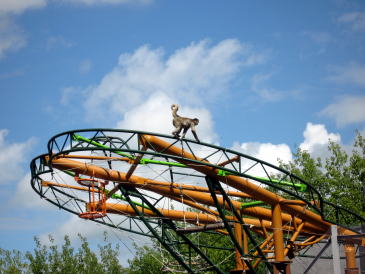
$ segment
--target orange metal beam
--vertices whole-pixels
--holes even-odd
[[[257,199],[272,205],[280,203],[284,198],[263,188],[259,187],[255,184],[241,177],[231,175],[223,176],[219,176],[218,172],[215,168],[204,165],[196,165],[188,160],[192,160],[208,163],[209,162],[190,153],[178,147],[174,146],[154,136],[148,135],[142,135],[140,139],[142,143],[157,152],[161,152],[175,156],[187,158],[187,160],[177,159],[178,162],[185,164],[198,171],[209,176],[211,176],[232,187],[248,194]],[[322,217],[300,206],[295,205],[283,204],[282,209],[291,214],[299,217],[317,226],[325,231],[330,227],[330,224],[322,220]]]
[[[244,267],[244,263],[242,259],[241,260],[241,255],[238,249],[236,247],[235,252],[235,263],[236,263],[234,271],[243,271]],[[234,226],[234,232],[236,240],[241,248],[242,246],[242,228],[240,223],[235,223]]]
[[[275,260],[276,262],[280,262],[284,261],[285,256],[284,255],[284,245],[283,234],[282,221],[280,204],[278,202],[278,204],[272,206],[272,226],[274,237]]]
[[[54,186],[63,188],[67,188],[77,190],[85,191],[89,191],[89,188],[85,187],[74,186],[72,185],[64,184],[60,184],[48,181],[43,181],[42,180],[41,185],[45,187],[52,186]],[[98,190],[94,192],[100,192],[100,190]]]
[[[186,199],[182,200],[177,197],[173,196],[165,195],[165,197],[167,197],[190,206],[191,207],[198,209],[207,213],[218,217],[219,213],[209,208],[205,207],[190,200]],[[272,230],[271,227],[271,223],[270,221],[262,220],[260,221],[256,219],[247,218],[243,218],[244,222],[248,225],[252,225],[254,227],[259,229],[263,229],[265,232],[268,228],[268,230]],[[50,186],[66,188],[84,191],[86,192],[90,190],[89,189],[85,187],[74,186],[65,184],[60,184],[48,181],[42,181],[42,185],[48,187],[46,186]],[[292,231],[294,227],[287,226],[283,226],[283,230],[288,231]],[[227,216],[227,220],[228,219],[233,221],[235,219],[231,216]],[[125,183],[132,186],[135,184],[129,183]],[[97,191],[95,192],[101,192],[99,191],[101,190]]]
[[[290,242],[294,243],[295,239],[296,240],[300,233],[304,225],[304,221],[303,223],[301,223],[293,234],[290,239]],[[289,251],[289,246],[287,246],[284,251],[284,256],[288,256],[287,255]]]
[[[133,175],[127,180],[126,173],[121,172],[85,163],[62,158],[52,159],[52,166],[61,170],[72,170],[77,173],[95,177],[98,178],[111,181],[127,183],[126,182],[135,184],[136,188],[142,185],[144,186],[140,188],[158,193],[162,195],[167,195],[179,197],[183,194],[184,199],[189,199],[189,200],[211,206],[215,206],[214,201],[210,195],[206,193],[201,193],[194,191],[163,187],[159,186],[162,182],[148,179]],[[271,220],[271,210],[266,208],[256,207],[242,209],[242,214],[267,220]],[[321,233],[324,231],[317,226],[310,223],[306,223],[305,230],[309,232]],[[282,218],[285,223],[290,223],[292,218],[291,215],[283,213]],[[236,201],[231,201],[236,210],[241,208],[241,203]],[[218,197],[219,202],[223,207],[223,199]],[[301,221],[299,218],[295,220],[300,223]],[[228,209],[228,204],[224,205]],[[167,185],[170,183],[163,183]]]
[[[211,214],[206,214],[187,211],[176,210],[168,209],[163,209],[157,208],[165,217],[180,221],[186,221],[195,224],[201,224],[222,222],[220,218]],[[107,213],[117,214],[122,215],[128,215],[137,216],[137,215],[131,206],[127,204],[115,203],[106,203],[106,209]],[[243,218],[244,224],[255,226],[253,227],[261,228],[261,224],[262,225],[266,226],[266,229],[271,230],[271,222],[264,222],[260,224],[257,219]],[[154,212],[148,209],[136,206],[148,216],[154,217],[158,217]]]
[[[211,193],[210,192],[209,188],[191,185],[173,183],[161,182],[154,182],[154,184],[167,187],[170,188],[176,188],[186,190],[191,190],[199,192]],[[91,156],[83,155],[61,155],[58,158],[84,159],[95,160],[113,160],[124,161],[129,163],[134,160],[132,160],[128,158],[111,157],[105,156],[95,156],[89,155]],[[242,192],[234,191],[228,191],[230,190],[226,191],[227,195],[234,197],[247,198],[254,199],[254,198],[247,194]],[[219,195],[219,192],[216,193]]]
[[[272,240],[274,235],[272,234],[268,236],[260,246],[260,249],[262,249],[266,246],[267,246],[266,248],[270,249],[272,247],[273,243],[273,241]],[[261,258],[260,258],[258,259],[257,259],[253,265],[253,267],[255,267],[261,262]],[[258,251],[255,251],[253,255],[253,256],[257,256],[258,255]],[[272,250],[271,251],[272,253]]]
[[[164,217],[174,220],[182,221],[186,221],[190,223],[201,223],[205,224],[221,222],[219,218],[213,215],[193,212],[187,211],[181,211],[169,209],[164,209],[158,208]],[[119,204],[111,203],[106,203],[106,209],[108,213],[112,213],[126,215],[130,215],[135,216],[137,215],[133,208],[130,205],[118,203]],[[144,215],[152,217],[158,217],[153,211],[148,209],[137,206],[138,208]]]

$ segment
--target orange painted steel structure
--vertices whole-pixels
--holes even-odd
[[[187,190],[176,188],[170,188],[160,185],[164,183],[156,181],[138,176],[132,175],[127,179],[126,173],[99,167],[95,165],[87,164],[80,162],[62,158],[54,158],[52,161],[52,166],[61,170],[72,170],[76,173],[95,177],[101,179],[117,182],[127,182],[135,184],[135,186],[158,193],[162,195],[168,195],[176,198],[181,201],[181,195],[187,200],[195,201],[210,206],[214,206],[214,202],[210,195],[206,193],[202,193],[195,191]],[[253,207],[251,208],[246,208],[241,210],[243,214],[255,217],[259,219],[271,221],[272,217],[272,214],[270,209],[259,207]],[[310,223],[306,223],[305,227],[309,232],[322,234],[327,231]],[[291,222],[292,217],[289,214],[281,213],[283,220],[287,223]],[[241,203],[233,201],[233,204],[236,210],[241,208]],[[220,203],[223,207],[224,205],[222,198],[219,198]],[[297,218],[294,222],[300,224],[301,221]],[[352,234],[353,232],[345,230],[344,234],[348,233]]]
[[[192,168],[202,173],[216,178],[222,182],[251,196],[258,200],[261,200],[269,204],[274,205],[279,204],[286,200],[278,195],[262,188],[259,188],[254,184],[245,179],[233,175],[221,176],[217,175],[217,170],[208,166],[191,165]],[[177,147],[173,146],[154,136],[148,135],[141,136],[141,141],[145,143],[144,145],[152,147],[156,152],[162,151],[165,153],[177,156],[183,155],[184,158],[192,160],[204,162],[204,160],[195,156],[188,152],[184,151]],[[321,216],[318,215],[302,207],[293,205],[285,204],[281,207],[290,214],[297,216],[311,222],[324,232],[328,230],[330,224],[322,220]],[[185,159],[179,161],[184,164],[189,164]],[[352,234],[351,230],[345,232]]]
[[[182,194],[187,200],[195,201],[212,206],[214,204],[209,194],[201,193],[190,190],[180,189],[178,184],[174,184],[175,189],[167,188],[168,183],[160,182],[133,175],[128,178],[126,173],[121,172],[98,167],[93,165],[61,158],[54,158],[51,165],[61,170],[72,170],[78,174],[89,175],[101,179],[117,182],[133,183],[137,186],[161,194],[170,196],[180,201]],[[243,214],[269,221],[272,216],[272,222],[267,222],[261,223],[256,219],[244,219],[245,223],[258,227],[262,227],[274,231],[273,235],[274,241],[275,260],[278,262],[284,261],[284,253],[287,253],[288,248],[284,249],[283,234],[284,230],[296,231],[291,240],[294,241],[302,229],[296,230],[292,227],[282,225],[282,216],[286,216],[286,221],[290,221],[290,215],[282,213],[279,202],[273,206],[272,214],[270,214],[268,209],[257,207],[242,210]],[[194,223],[198,222],[203,223],[216,223],[218,218],[212,215],[160,209],[162,213],[166,218]],[[134,210],[128,205],[112,204],[106,203],[106,209],[108,213],[135,215]],[[323,221],[323,226],[317,226],[307,222],[307,227],[308,233],[326,233],[322,228],[325,225],[331,225]],[[154,213],[149,210],[144,210],[145,214],[152,217],[157,217]],[[345,229],[342,234],[353,234],[353,232]],[[191,205],[196,208],[201,209],[201,207],[193,202]],[[234,202],[236,210],[240,207],[240,203]],[[306,223],[303,222],[299,224],[302,228]],[[297,218],[296,223],[301,221]],[[282,201],[286,201],[284,198]]]
[[[274,244],[275,263],[287,262],[284,255],[285,250],[284,247],[282,219],[282,210],[290,214],[297,216],[307,223],[311,223],[319,229],[323,229],[322,233],[326,233],[328,231],[331,224],[322,220],[322,217],[302,207],[286,203],[282,203],[285,199],[274,193],[262,188],[257,188],[257,186],[247,180],[233,175],[219,176],[217,170],[207,166],[191,165],[192,168],[206,175],[214,177],[223,183],[250,195],[251,196],[272,205],[272,224]],[[152,135],[141,135],[141,141],[144,147],[149,147],[158,152],[162,151],[165,153],[177,156],[183,155],[184,158],[196,161],[204,162],[204,159],[199,158],[194,155],[170,144]],[[351,268],[356,267],[355,254],[353,251],[353,244],[346,248],[347,268]],[[342,230],[343,235],[354,235],[355,233],[349,230]],[[184,164],[190,164],[184,159],[178,161]],[[281,270],[279,266],[275,271]],[[292,238],[296,238],[294,234]]]
[[[240,273],[251,270],[261,262],[271,262],[274,267],[274,273],[281,271],[290,272],[290,259],[303,248],[314,244],[330,236],[329,231],[332,224],[324,220],[322,216],[309,209],[305,201],[283,197],[238,175],[230,173],[224,173],[218,168],[241,160],[235,156],[214,166],[206,158],[201,158],[186,150],[153,135],[145,134],[138,134],[138,142],[143,146],[138,151],[138,155],[131,159],[129,155],[121,153],[117,156],[79,155],[68,152],[55,155],[49,154],[40,158],[45,164],[53,169],[71,173],[80,181],[89,180],[94,183],[89,187],[58,183],[51,180],[41,179],[41,187],[49,188],[53,190],[66,189],[88,193],[90,198],[84,212],[80,213],[80,217],[92,219],[101,218],[108,214],[114,214],[139,218],[142,215],[152,220],[169,220],[188,223],[195,227],[190,231],[198,231],[209,228],[208,224],[217,232],[223,235],[230,235],[229,230],[234,231],[235,267],[231,273]],[[213,190],[209,188],[171,181],[157,180],[134,175],[142,161],[145,153],[152,153],[161,154],[165,158],[170,155],[176,163],[180,163],[179,167],[189,168],[232,188],[224,192],[225,196],[217,190]],[[126,199],[130,203],[113,203],[108,201],[113,198],[113,194],[125,188],[133,188],[154,193],[162,197],[168,198],[197,211],[165,208],[153,208],[149,205],[131,202],[126,192]],[[129,168],[124,172],[110,168],[98,166],[96,161],[115,161],[124,162]],[[348,269],[356,269],[355,252],[354,245],[348,244],[345,248],[346,260]],[[249,251],[249,241],[253,239],[248,233],[248,228],[264,240],[255,252]],[[249,200],[262,201],[264,205],[253,205],[245,207],[243,202],[232,197]],[[340,235],[355,235],[358,233],[346,228],[339,228]],[[219,208],[236,213],[223,216]],[[251,252],[253,264],[243,255]],[[222,224],[225,220],[233,223],[231,228],[226,222],[224,227],[214,224]],[[111,189],[106,189],[107,182],[113,182],[115,186]],[[88,142],[98,147],[103,146],[94,141]],[[213,192],[217,196],[215,201],[212,196]],[[360,245],[365,245],[365,241],[361,241]],[[227,201],[227,195],[232,198]],[[319,201],[313,200],[314,205]],[[95,161],[89,163],[84,160]],[[92,146],[89,150],[96,149]],[[80,179],[82,175],[85,179]]]

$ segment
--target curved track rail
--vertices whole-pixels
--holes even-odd
[[[156,238],[183,269],[191,273],[209,271],[224,273],[228,269],[223,269],[220,262],[210,256],[212,250],[219,250],[232,260],[232,269],[237,272],[248,271],[255,273],[259,267],[265,267],[271,272],[286,269],[292,258],[304,252],[314,244],[329,237],[331,224],[337,224],[341,235],[355,235],[361,233],[352,228],[354,224],[363,225],[365,220],[352,212],[325,201],[318,191],[298,177],[285,170],[245,154],[217,146],[185,139],[179,140],[171,136],[139,131],[107,129],[87,129],[64,132],[51,138],[48,143],[48,152],[33,159],[31,163],[32,178],[31,183],[33,188],[40,196],[56,206],[86,219],[122,230],[150,237]]]

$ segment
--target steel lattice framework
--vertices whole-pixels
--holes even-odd
[[[306,252],[310,246],[329,237],[331,224],[338,224],[340,235],[357,235],[361,232],[352,229],[354,224],[360,225],[365,224],[365,220],[352,212],[325,201],[318,191],[300,178],[283,169],[245,154],[214,145],[186,139],[181,140],[165,135],[141,131],[106,129],[87,129],[64,132],[51,138],[48,143],[48,151],[32,160],[31,165],[32,178],[31,185],[40,196],[56,206],[81,217],[107,226],[157,239],[184,270],[190,273],[209,271],[224,273],[219,260],[209,257],[209,250],[220,250],[226,254],[234,254],[231,272],[241,273],[245,271],[254,273],[260,265],[272,273],[287,269],[292,258]],[[354,259],[354,244],[348,246],[350,261]],[[207,233],[213,241],[206,242],[202,240]]]

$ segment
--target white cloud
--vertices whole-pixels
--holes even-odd
[[[72,240],[76,239],[79,233],[86,237],[90,237],[91,238],[97,236],[97,235],[102,236],[102,231],[111,229],[106,226],[104,227],[94,222],[82,219],[75,215],[71,214],[67,221],[61,225],[54,231],[52,232],[52,236],[58,241],[62,240],[65,235],[69,235]],[[46,242],[48,238],[48,234],[43,234],[40,239]],[[103,229],[100,228],[103,227]]]
[[[93,5],[100,5],[111,4],[115,5],[122,4],[148,4],[152,2],[154,0],[63,0],[63,2],[66,2],[76,4],[81,4],[90,6]]]
[[[194,43],[185,48],[177,50],[166,59],[162,49],[151,49],[147,46],[140,47],[133,54],[122,54],[119,58],[118,65],[102,79],[99,85],[89,88],[88,97],[85,108],[93,111],[89,115],[99,116],[104,113],[110,117],[111,114],[123,114],[137,106],[152,94],[162,92],[178,101],[182,104],[199,105],[207,101],[211,101],[227,92],[229,84],[243,66],[254,65],[259,59],[250,47],[234,39],[229,39],[212,46],[206,40]]]
[[[275,166],[279,166],[279,160],[280,160],[286,163],[292,160],[292,154],[290,148],[287,144],[277,144],[267,143],[251,142],[241,143],[235,142],[232,148],[234,150],[253,157],[271,164]],[[246,171],[244,172],[253,176],[266,178],[268,173],[270,175],[279,173],[276,169],[266,166],[264,168],[260,165],[257,165],[255,161],[243,158],[241,160],[241,169]]]
[[[14,21],[14,15],[20,14],[24,12],[29,9],[40,8],[46,6],[46,0],[1,0],[0,3],[0,58],[4,57],[6,52],[12,51],[16,51],[25,46],[26,44],[26,36],[24,32]]]
[[[61,101],[59,102],[63,105],[65,105],[69,104],[71,98],[74,98],[80,90],[79,88],[73,87],[67,87],[62,90]]]
[[[11,13],[18,14],[23,12],[28,9],[39,8],[44,7],[48,1],[44,0],[1,0],[0,3],[0,13]]]
[[[356,123],[365,122],[365,96],[347,96],[340,98],[334,103],[329,105],[321,111],[321,114],[330,117],[336,121],[337,126],[342,127],[351,124]]]
[[[342,15],[338,18],[338,22],[343,23],[350,24],[353,31],[365,31],[365,12],[353,12],[349,13],[346,13]]]
[[[287,90],[278,90],[270,86],[269,82],[273,76],[273,73],[259,73],[252,76],[251,81],[251,88],[253,92],[257,94],[260,98],[261,99],[265,101],[273,102],[281,100],[285,98],[299,96],[297,95],[301,93],[301,91],[297,89]]]
[[[293,160],[293,156],[290,147],[286,144],[274,144],[270,143],[248,142],[244,143],[234,142],[232,149],[234,150],[269,163],[275,166],[279,166],[279,160],[285,163],[287,163]],[[299,145],[300,149],[305,150],[310,153],[312,157],[316,158],[319,157],[323,159],[329,156],[328,146],[329,140],[340,143],[341,139],[340,134],[329,133],[323,124],[313,124],[309,122],[306,126],[306,128],[303,133],[304,141]],[[268,174],[273,174],[277,173],[277,170],[265,166],[265,170],[258,165],[254,165],[256,162],[248,159],[243,159],[241,162],[242,170],[248,169],[247,174],[264,177]]]
[[[279,165],[278,159],[279,159],[285,162],[288,162],[292,160],[292,154],[290,148],[287,144],[280,144],[276,145],[271,143],[248,142],[239,144],[237,143],[234,144],[232,149],[251,156],[261,160],[265,161],[274,165]]]
[[[46,209],[53,210],[56,208],[48,202],[44,200],[32,189],[31,184],[31,175],[28,171],[28,173],[23,176],[23,177],[18,183],[16,187],[15,194],[13,198],[10,202],[18,207],[34,209]]]
[[[162,93],[157,93],[152,95],[144,102],[135,108],[125,113],[124,119],[117,123],[117,127],[122,128],[138,130],[149,131],[164,133],[171,131],[172,126],[171,122],[172,118],[170,107],[174,102],[166,94]]]
[[[14,16],[21,14],[31,9],[44,8],[51,0],[0,0],[0,59],[4,56],[6,52],[18,50],[26,45],[26,36],[23,31],[13,20]],[[91,6],[94,5],[114,5],[131,3],[132,4],[147,4],[153,1],[151,0],[61,0],[64,2],[82,4]],[[74,43],[67,40],[64,37],[58,36],[48,38],[46,43],[46,47],[48,50],[57,47],[64,47],[68,48],[74,46]]]
[[[272,75],[271,73],[266,73],[268,74],[256,74],[252,77],[251,82],[251,87],[253,91],[257,94],[263,99],[267,101],[277,101],[283,98],[284,96],[284,92],[275,89],[267,86],[266,82],[271,79]]]
[[[308,37],[314,42],[321,45],[326,44],[332,41],[333,39],[330,33],[326,32],[316,31],[305,31],[307,32],[303,32],[303,35]]]
[[[346,83],[352,84],[359,85],[357,86],[365,87],[365,66],[356,63],[352,63],[346,66],[332,68],[333,75],[330,75],[327,79],[334,82],[348,84]]]
[[[278,158],[284,162],[288,162],[292,160],[292,153],[290,147],[286,144],[277,144],[267,143],[251,142],[241,143],[235,142],[232,149],[265,161],[274,165],[279,165]],[[321,156],[321,152],[327,151],[329,140],[340,143],[341,139],[340,135],[336,133],[329,133],[323,124],[313,124],[309,122],[306,126],[306,128],[303,133],[304,140],[299,147],[303,150],[305,150],[315,156]]]
[[[75,44],[75,43],[68,40],[64,37],[59,35],[55,36],[53,36],[48,38],[46,41],[46,49],[49,50],[57,48],[70,48],[76,45]]]
[[[10,17],[6,16],[1,16],[0,14],[0,58],[4,57],[5,53],[11,51],[15,51],[25,46],[26,44],[26,37],[24,33],[14,22]]]
[[[23,143],[16,143],[8,144],[5,140],[9,130],[3,129],[0,132],[0,184],[6,184],[21,178],[24,174],[23,172],[22,165],[25,161],[25,156],[30,150],[36,141],[32,138]]]
[[[310,123],[307,123],[305,131],[303,133],[304,139],[303,143],[300,144],[299,149],[305,150],[314,155],[319,156],[324,156],[320,153],[327,149],[328,144],[330,140],[334,142],[341,142],[341,138],[339,134],[335,133],[329,133],[323,124],[314,124]]]
[[[51,0],[0,0],[0,14],[3,13],[19,14],[29,9],[44,8]],[[148,4],[154,1],[152,0],[62,0],[54,2],[62,3],[61,2],[91,6],[96,5],[108,5],[131,4]]]

